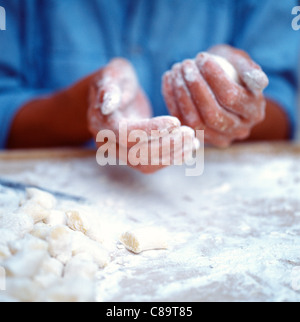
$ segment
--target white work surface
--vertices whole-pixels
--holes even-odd
[[[101,167],[96,164],[95,156],[88,153],[74,152],[25,153],[3,154],[0,158],[0,177],[19,182],[37,185],[54,190],[86,197],[97,207],[107,226],[112,228],[114,243],[111,253],[111,263],[97,274],[97,300],[104,301],[300,301],[300,148],[288,145],[264,145],[237,146],[228,150],[206,150],[204,175],[197,177],[186,177],[184,168],[171,167],[152,175],[145,176],[125,167]],[[169,250],[153,250],[136,255],[119,246],[117,235],[127,229],[150,224],[165,228],[170,238]]]

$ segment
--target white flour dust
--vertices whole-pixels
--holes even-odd
[[[0,292],[0,300],[26,300],[66,298],[70,300],[129,301],[300,301],[300,277],[295,273],[300,266],[300,167],[299,156],[288,151],[280,154],[270,146],[266,145],[253,152],[250,147],[239,150],[218,151],[211,150],[206,153],[204,176],[198,177],[185,177],[183,168],[172,167],[150,176],[145,176],[125,167],[99,167],[93,158],[56,160],[35,162],[26,160],[20,168],[19,162],[0,162],[0,176],[6,179],[45,187],[49,189],[86,197],[99,221],[99,236],[95,237],[90,231],[90,238],[99,239],[109,256],[106,266],[92,265],[96,261],[83,251],[64,262],[52,256],[43,258],[44,242],[32,243],[26,232],[24,237],[29,247],[34,247],[35,261],[28,259],[27,254],[17,257],[19,265],[29,265],[33,271],[39,270],[37,281],[16,270],[15,274],[21,274],[18,278],[8,277],[7,292]],[[147,225],[164,228],[172,238],[168,250],[154,250],[135,255],[126,250],[118,241],[120,234],[128,230]],[[14,213],[23,195],[8,189],[0,188],[0,216]],[[13,249],[7,249],[4,239],[12,240],[11,228],[0,228],[0,240],[4,246],[0,251],[0,266],[5,266],[5,256],[10,257]],[[83,206],[58,199],[57,211],[64,209],[79,209]],[[86,236],[90,220],[79,226],[79,233]],[[85,267],[82,274],[76,275],[77,267]],[[43,224],[39,223],[39,229],[34,232],[42,234]],[[13,251],[17,253],[19,243],[15,243]],[[7,267],[16,267],[14,262]],[[40,260],[44,265],[38,266]]]

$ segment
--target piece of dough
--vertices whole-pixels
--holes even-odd
[[[45,291],[43,295],[41,295],[38,302],[64,302],[62,303],[71,302],[95,302],[95,285],[94,281],[79,277],[75,279],[65,279],[63,278],[59,280]]]
[[[6,228],[0,228],[0,237],[1,235],[0,242],[0,246],[7,246],[8,243],[12,241],[16,240],[20,237],[10,230]]]
[[[53,275],[57,277],[62,277],[64,266],[61,262],[56,259],[52,257],[48,256],[42,263],[40,267],[39,266],[39,270],[38,274],[41,275],[47,276],[48,275]]]
[[[222,68],[231,80],[235,82],[240,83],[239,75],[234,67],[229,61],[224,58],[220,56],[214,55],[212,55],[214,59]]]
[[[24,238],[13,241],[9,243],[8,244],[11,254],[14,255],[20,252],[25,251],[29,251],[27,252],[34,251],[46,251],[48,250],[48,246],[47,242],[32,235],[28,234]]]
[[[5,246],[0,244],[0,263],[5,260],[9,257],[11,256],[11,254],[8,246]]]
[[[2,236],[3,234],[3,241],[2,238],[1,237],[2,242],[0,240],[1,245],[6,238],[9,242],[9,239],[13,237],[11,236],[6,236],[9,234],[13,234],[16,236],[14,237],[22,238],[24,235],[32,230],[34,224],[32,219],[27,213],[21,212],[17,212],[19,213],[12,213],[4,214],[0,215],[0,226],[1,230],[4,230],[8,232],[0,235]]]
[[[155,227],[145,227],[141,228],[126,232],[121,236],[120,240],[125,247],[129,250],[137,254],[147,250],[162,249],[168,249],[167,234],[163,229]]]
[[[110,261],[110,257],[108,251],[99,243],[89,238],[82,233],[80,232],[73,232],[72,255],[75,256],[79,254],[88,254],[92,257],[94,261],[100,268],[104,268]]]
[[[48,225],[44,223],[39,223],[35,225],[34,226],[31,232],[29,233],[33,236],[39,238],[43,240],[46,240],[49,235],[51,230],[51,226]]]
[[[90,255],[85,253],[81,253],[77,255],[71,258],[71,259],[66,265],[64,271],[64,278],[76,278],[80,277],[84,278],[91,279],[95,278],[96,273],[99,269],[98,266]]]
[[[10,257],[5,261],[3,265],[6,271],[7,276],[14,277],[19,277],[30,278],[36,275],[42,262],[48,255],[47,251],[39,250],[28,251],[24,250],[24,251],[19,252],[15,255]]]
[[[48,235],[46,240],[48,241],[48,248],[50,255],[58,260],[64,264],[65,264],[71,259],[72,255],[72,232],[68,227],[64,226],[54,226],[50,231],[49,235]]]
[[[47,288],[47,289],[53,285],[59,282],[59,279],[61,279],[63,275],[64,266],[61,262],[56,259],[49,256],[47,256],[40,266],[37,275],[34,276],[34,281],[38,283],[41,287],[42,288]]]
[[[53,209],[55,210],[50,210],[48,216],[45,218],[44,223],[50,226],[65,225],[66,225],[67,219],[65,212],[60,210],[57,210]]]
[[[33,188],[28,188],[26,191],[26,200],[20,202],[20,207],[19,211],[27,214],[31,216],[35,223],[39,222],[46,219],[49,215],[51,210],[56,206],[57,201],[55,197],[49,193]]]
[[[36,282],[29,278],[23,277],[14,277],[16,278],[7,277],[6,282],[6,290],[5,294],[6,294],[16,300],[23,302],[33,302],[37,299],[40,292],[40,286]]]
[[[103,241],[103,234],[102,227],[99,216],[90,209],[86,209],[82,207],[78,210],[74,210],[66,212],[67,224],[69,228],[75,231],[80,231],[88,237],[97,242],[102,243]]]

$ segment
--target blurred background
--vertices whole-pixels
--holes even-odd
[[[297,135],[296,137],[298,142],[300,142],[300,59],[299,57],[298,72],[299,77],[298,94],[298,122],[297,131]]]

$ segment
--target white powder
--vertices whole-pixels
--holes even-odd
[[[204,176],[198,177],[184,177],[184,169],[176,167],[167,168],[152,176],[145,176],[125,167],[109,167],[101,168],[97,165],[94,157],[82,159],[34,162],[24,161],[22,170],[18,162],[0,163],[0,175],[14,181],[18,180],[89,198],[102,223],[104,245],[110,255],[110,261],[106,267],[99,268],[92,281],[90,277],[94,269],[88,258],[79,257],[68,265],[69,282],[62,277],[54,277],[49,288],[43,288],[33,280],[26,277],[15,279],[10,277],[7,286],[15,291],[7,294],[7,299],[32,299],[64,296],[69,299],[72,293],[75,299],[88,299],[92,288],[95,292],[94,299],[101,301],[254,301],[299,301],[300,295],[295,286],[299,280],[295,276],[296,268],[300,266],[300,223],[299,219],[300,207],[299,193],[300,189],[300,168],[299,157],[287,151],[279,155],[269,144],[257,148],[245,147],[239,152],[235,149],[224,151],[207,151]],[[119,246],[118,239],[123,232],[145,225],[164,227],[172,238],[168,250],[149,251],[136,255]],[[13,211],[21,196],[5,189],[0,190],[1,214]],[[84,277],[87,281],[86,296],[80,296],[80,288],[84,283],[74,283],[74,267],[79,267],[82,258]],[[59,201],[58,208],[76,209],[76,204]],[[0,231],[0,242],[4,236]],[[43,281],[40,273],[38,281]],[[4,260],[0,258],[0,267]]]

